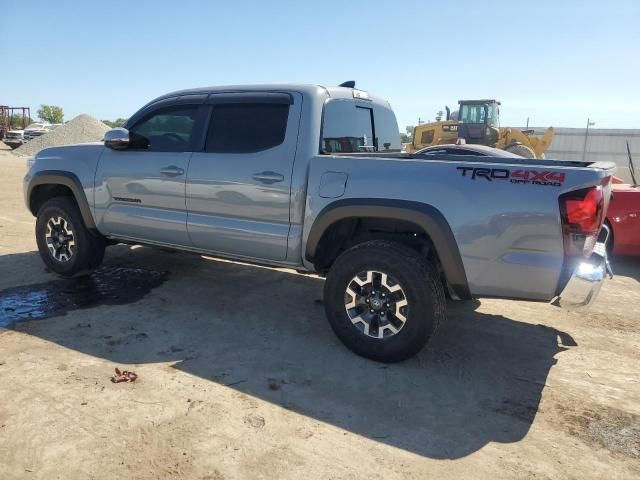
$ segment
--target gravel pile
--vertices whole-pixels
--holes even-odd
[[[85,114],[81,114],[65,124],[60,126],[48,133],[29,141],[17,149],[13,150],[13,154],[24,156],[32,156],[38,153],[42,149],[54,146],[100,141],[103,137],[105,132],[111,128],[94,117]]]

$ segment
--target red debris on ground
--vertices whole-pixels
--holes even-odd
[[[112,383],[129,382],[134,382],[138,377],[137,373],[126,371],[121,371],[117,368],[115,368],[115,375],[111,379]]]

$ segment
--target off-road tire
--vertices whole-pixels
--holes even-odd
[[[444,290],[435,264],[415,250],[397,242],[384,240],[374,240],[359,244],[343,252],[336,260],[328,273],[324,287],[324,303],[327,317],[334,332],[343,343],[354,352],[364,357],[377,361],[388,363],[401,361],[411,357],[420,351],[432,337],[444,319],[446,306]],[[347,311],[346,304],[348,297],[347,288],[358,273],[368,271],[382,272],[397,280],[408,303],[406,320],[398,332],[386,338],[372,338],[356,327]]]
[[[75,200],[71,197],[55,197],[46,201],[40,208],[37,214],[36,227],[36,239],[40,255],[43,261],[48,268],[57,274],[68,277],[79,276],[89,274],[101,264],[105,254],[106,240],[98,233],[93,233],[87,229]],[[73,252],[67,260],[63,261],[56,259],[47,244],[47,236],[48,224],[52,219],[57,220],[62,219],[67,227],[73,233]]]
[[[515,144],[505,148],[505,151],[527,158],[536,159],[536,154],[531,148],[521,144]]]

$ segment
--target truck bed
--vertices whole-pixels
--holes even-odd
[[[457,155],[423,155],[400,153],[354,153],[335,155],[317,155],[311,159],[307,203],[312,209],[305,214],[305,234],[321,210],[338,198],[343,202],[361,199],[394,199],[399,202],[417,202],[436,208],[447,221],[458,245],[472,295],[549,300],[558,294],[565,257],[560,216],[559,198],[563,193],[605,183],[607,197],[610,187],[603,181],[615,172],[615,164],[611,162],[582,162]],[[325,188],[338,174],[344,177],[343,191]],[[523,266],[528,273],[522,276]]]
[[[332,156],[349,157],[385,158],[390,159],[424,160],[455,161],[469,163],[506,164],[555,167],[588,168],[595,168],[608,171],[615,170],[616,166],[615,162],[600,162],[578,161],[567,160],[516,158],[463,155],[437,154],[431,154],[427,155],[423,154],[407,153],[400,152],[396,153],[388,153],[382,152],[372,153],[364,152],[362,153],[344,153],[332,154]]]

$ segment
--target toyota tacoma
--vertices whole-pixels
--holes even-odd
[[[445,296],[458,300],[485,296],[551,302],[573,308],[591,303],[609,272],[604,244],[608,230],[603,225],[610,194],[614,163],[562,161],[444,154],[427,155],[402,153],[396,118],[388,102],[346,83],[334,88],[314,85],[266,85],[201,88],[169,93],[146,104],[121,127],[106,132],[104,142],[48,148],[39,152],[24,182],[26,206],[37,219],[35,233],[40,254],[48,269],[66,276],[83,275],[101,265],[107,245],[118,243],[147,244],[315,273],[324,277],[324,307],[331,327],[348,348],[365,357],[384,362],[400,361],[413,355],[425,345],[445,316]]]

